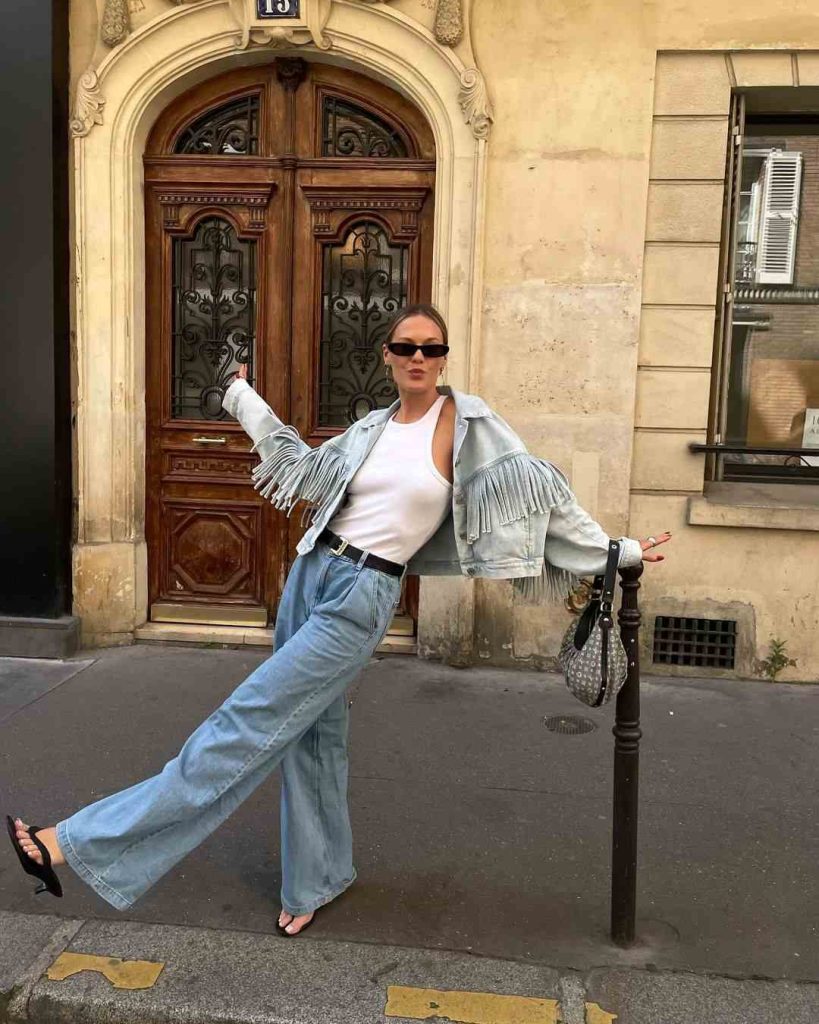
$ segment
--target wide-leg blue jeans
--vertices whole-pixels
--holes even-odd
[[[67,862],[99,895],[119,910],[127,909],[164,874],[219,826],[279,764],[282,771],[282,906],[292,914],[306,914],[333,899],[355,880],[347,803],[347,688],[369,659],[387,629],[400,595],[401,579],[362,565],[366,552],[357,563],[319,543],[308,554],[298,556],[288,576],[278,610],[274,654],[256,669],[187,740],[178,754],[157,775],[84,808],[57,825],[57,838]]]

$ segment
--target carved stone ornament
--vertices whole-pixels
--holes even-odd
[[[463,37],[464,31],[464,26],[462,0],[437,0],[437,4],[434,25],[434,34],[437,41],[442,45],[453,47],[457,45]]]
[[[130,32],[130,21],[128,0],[106,0],[101,21],[100,34],[103,43],[112,48],[123,42]]]
[[[333,0],[300,0],[299,16],[272,20],[258,17],[257,0],[226,0],[238,29],[236,48],[246,49],[252,45],[268,46],[272,49],[287,48],[311,43],[323,51],[332,48],[331,39],[324,33],[330,14]],[[488,137],[493,117],[483,76],[475,66],[461,71],[459,101],[464,117],[476,138],[484,139]],[[78,88],[74,114],[70,126],[72,135],[85,136],[94,124],[101,124],[103,101],[95,72],[89,71],[81,79]],[[455,46],[462,40],[464,33],[464,0],[437,0],[433,34],[440,45]],[[117,46],[126,39],[130,31],[129,8],[135,11],[140,0],[105,0],[101,26],[101,38],[108,47]],[[170,0],[176,6],[193,6],[203,0]],[[361,3],[388,3],[392,0],[357,0]]]
[[[311,43],[323,50],[330,49],[332,44],[329,38],[324,35],[324,29],[330,16],[332,0],[300,0],[299,16],[283,18],[277,21],[257,17],[256,0],[229,0],[229,7],[240,31],[236,42],[237,48],[246,49],[252,45],[263,45],[273,49],[284,48]]]
[[[142,12],[145,8],[145,0],[105,0],[104,8],[100,26],[100,37],[104,44],[112,48],[123,42],[130,35],[131,28],[129,15]],[[198,3],[202,0],[171,0],[177,6]]]
[[[266,45],[274,49],[313,43],[321,49],[330,49],[332,44],[323,31],[329,17],[332,0],[301,0],[302,14],[299,18],[287,19],[287,24],[275,25],[257,15],[256,0],[227,0],[240,31],[236,47],[246,50],[251,44]],[[108,46],[113,48],[123,42],[131,31],[129,14],[144,10],[144,0],[105,0],[100,32],[101,39]],[[463,0],[429,0],[436,3],[434,34],[439,44],[452,47],[460,42],[464,34]],[[195,5],[203,0],[169,0],[176,6]],[[365,4],[389,3],[393,0],[357,0]]]
[[[85,137],[94,125],[103,123],[103,108],[106,100],[102,97],[96,70],[90,69],[81,76],[78,83],[73,116],[70,122],[70,130],[72,135],[76,137]]]
[[[475,137],[479,139],[484,139],[488,138],[493,118],[485,84],[482,74],[476,67],[465,68],[461,73],[460,80],[459,101],[465,120],[470,126]]]

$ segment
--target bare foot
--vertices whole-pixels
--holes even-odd
[[[37,839],[45,846],[51,857],[52,866],[59,866],[66,862],[58,844],[55,827],[47,827],[36,832]],[[37,864],[43,864],[42,856],[28,833],[28,826],[19,819],[15,819],[17,841],[22,850]]]
[[[279,916],[278,922],[280,927],[284,928],[287,933],[291,935],[297,935],[303,928],[307,924],[313,919],[313,913],[295,917],[288,912],[282,910]]]

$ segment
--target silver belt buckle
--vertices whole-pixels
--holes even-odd
[[[340,544],[337,550],[330,545],[330,551],[335,555],[339,555],[343,554],[348,545],[348,541],[340,538]]]

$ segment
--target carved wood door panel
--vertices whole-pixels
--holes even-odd
[[[259,334],[269,319],[270,295],[260,271],[270,271],[280,257],[275,242],[278,183],[256,174],[222,183],[150,182],[147,186],[148,235],[150,247],[147,318],[149,334],[147,396],[148,427],[147,526],[152,614],[155,619],[187,619],[263,625],[267,622],[269,589],[265,555],[271,544],[268,510],[250,485],[253,456],[245,433],[220,407],[225,386],[241,363],[248,363],[251,377],[259,378]]]
[[[396,395],[383,373],[380,345],[388,318],[404,304],[430,296],[434,157],[432,137],[420,114],[405,99],[360,75],[295,59],[282,59],[269,68],[241,70],[199,86],[163,113],[151,136],[145,157],[147,266],[147,535],[152,619],[262,624],[272,618],[303,527],[298,509],[289,520],[258,497],[249,480],[256,459],[240,426],[220,409],[222,396],[239,363],[248,363],[251,383],[309,444],[320,444],[375,407],[387,406]],[[407,582],[402,610],[416,614],[417,580]]]

